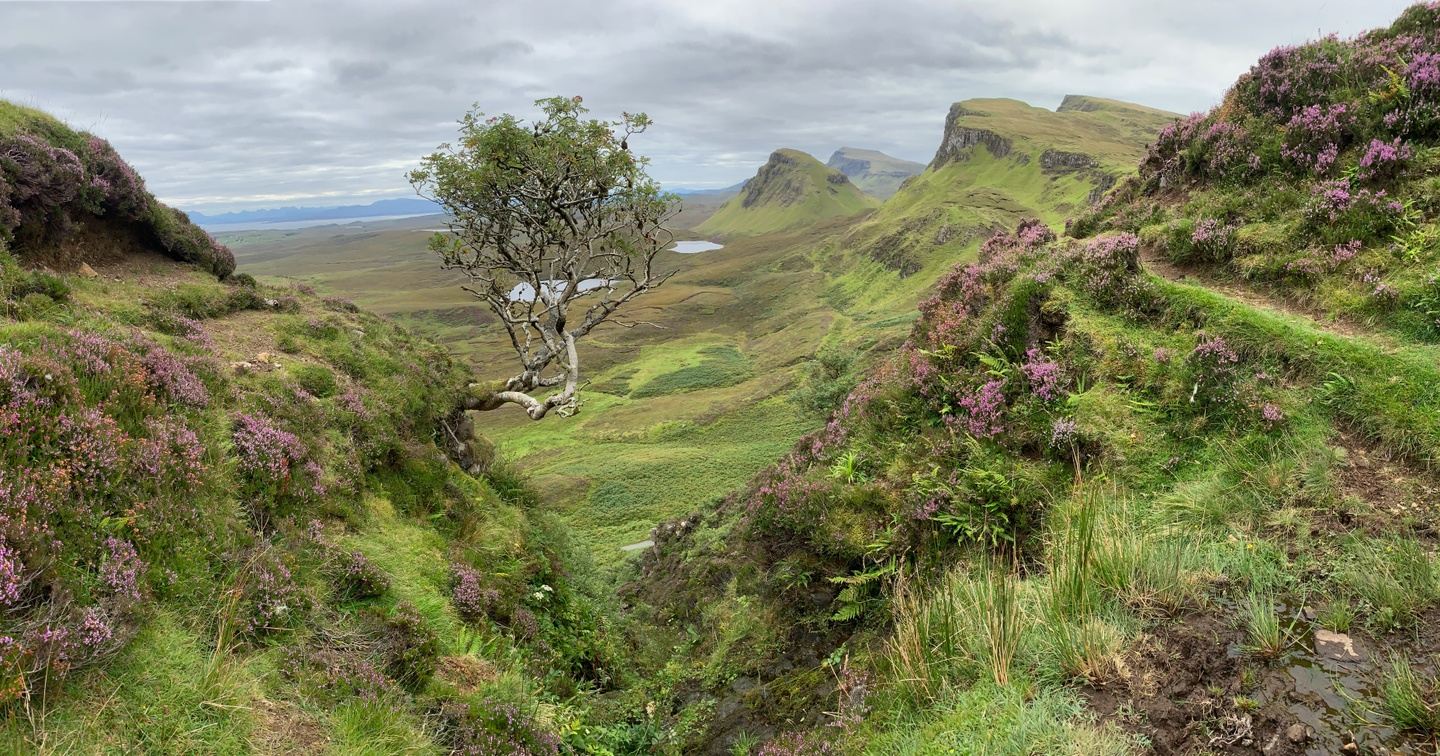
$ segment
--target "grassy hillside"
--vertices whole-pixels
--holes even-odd
[[[825,166],[844,174],[866,194],[884,200],[896,193],[905,180],[922,172],[926,168],[924,164],[896,158],[875,150],[842,147],[831,155]]]
[[[462,473],[434,443],[463,431],[449,412],[468,375],[438,347],[341,299],[319,297],[308,287],[265,287],[242,275],[218,281],[211,267],[171,260],[142,225],[93,226],[79,260],[62,256],[78,248],[62,244],[44,253],[60,274],[38,270],[0,238],[0,631],[0,750],[9,753],[332,753],[557,752],[559,748],[635,750],[630,722],[641,708],[621,691],[631,674],[620,661],[626,640],[554,517],[539,510],[535,493],[476,441],[482,475]],[[58,150],[28,112],[6,109],[15,138]],[[21,197],[27,224],[39,208],[75,210],[49,197]],[[592,709],[601,690],[613,708]]]
[[[873,207],[877,202],[865,194],[843,174],[828,168],[810,155],[793,149],[781,149],[773,152],[768,161],[742,189],[695,229],[701,233],[729,236],[753,235],[795,229],[833,218],[853,215]]]
[[[667,524],[629,589],[654,623],[680,626],[690,640],[670,661],[672,720],[707,722],[691,745],[765,743],[779,753],[1430,753],[1440,729],[1440,634],[1439,511],[1440,359],[1425,293],[1440,268],[1429,156],[1437,147],[1440,8],[1418,4],[1385,30],[1270,52],[1216,108],[1166,128],[1132,180],[1074,219],[1064,239],[1035,219],[987,237],[975,262],[954,266],[925,300],[906,346],[853,390],[827,425],[704,517]],[[864,223],[880,223],[914,187],[949,170],[1039,160],[1026,138],[1067,139],[1046,115],[1013,130],[951,131],[930,170]],[[958,106],[960,123],[973,130],[1020,106],[987,102]],[[1110,103],[1070,98],[1059,115],[1119,121]],[[1103,144],[1089,153],[1104,168]]]

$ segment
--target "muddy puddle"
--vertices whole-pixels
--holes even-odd
[[[1264,717],[1303,724],[1306,729],[1300,742],[1291,739],[1292,729],[1283,726],[1254,744],[1266,752],[1304,753],[1308,756],[1349,753],[1370,754],[1434,754],[1431,744],[1418,742],[1411,733],[1400,732],[1388,724],[1381,708],[1384,681],[1389,669],[1388,658],[1355,636],[1328,634],[1298,617],[1289,631],[1290,647],[1280,658],[1259,669],[1261,677],[1258,689],[1250,695],[1258,702]],[[1239,644],[1232,644],[1227,653],[1238,658],[1247,655]],[[1316,644],[1316,633],[1324,634],[1321,644]]]

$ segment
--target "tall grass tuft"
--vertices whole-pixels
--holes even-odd
[[[966,646],[964,608],[957,600],[953,576],[946,577],[928,599],[921,595],[911,575],[903,571],[897,574],[892,591],[895,626],[887,645],[886,657],[894,682],[907,691],[912,701],[918,705],[929,703],[938,697],[946,684],[960,677],[963,666],[973,660]]]
[[[1018,585],[1018,580],[1012,571],[993,560],[986,560],[980,579],[970,582],[967,588],[968,598],[977,616],[986,661],[997,685],[1006,685],[1011,677],[1011,669],[1020,644],[1022,632]]]
[[[1392,660],[1390,674],[1385,681],[1382,694],[1384,707],[1391,720],[1397,728],[1423,731],[1434,734],[1440,732],[1440,690],[1433,678],[1421,676],[1407,659],[1397,656]]]
[[[1273,659],[1278,657],[1285,651],[1289,644],[1288,634],[1283,627],[1273,600],[1269,595],[1258,593],[1251,593],[1241,607],[1241,613],[1249,640],[1245,650],[1264,659]]]

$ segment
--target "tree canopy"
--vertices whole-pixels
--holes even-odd
[[[580,98],[555,97],[535,102],[544,116],[529,122],[513,115],[487,116],[476,108],[462,117],[458,140],[425,157],[409,179],[420,195],[436,201],[450,214],[449,233],[435,234],[430,243],[445,267],[465,274],[465,289],[484,302],[505,329],[520,362],[518,374],[500,384],[473,384],[467,403],[469,409],[493,409],[511,402],[522,406],[533,420],[553,411],[567,415],[579,410],[580,366],[576,342],[604,322],[634,326],[613,316],[634,298],[664,283],[673,272],[656,269],[656,256],[674,241],[665,224],[677,211],[677,198],[663,192],[646,171],[648,160],[630,150],[630,139],[651,126],[647,115],[626,113],[613,122],[589,118]],[[549,387],[557,390],[541,400],[533,394]]]

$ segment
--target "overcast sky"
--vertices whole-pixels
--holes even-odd
[[[328,205],[410,195],[403,173],[421,156],[454,134],[455,120],[474,102],[488,112],[532,112],[531,101],[551,94],[583,95],[597,116],[645,110],[656,124],[635,146],[654,158],[652,173],[672,188],[728,185],[749,176],[776,146],[803,148],[823,160],[841,145],[873,148],[922,162],[933,155],[949,103],[972,97],[1006,96],[1053,108],[1067,92],[1112,97],[1182,112],[1207,109],[1256,58],[1276,44],[1299,42],[1334,31],[1346,36],[1388,22],[1409,3],[1399,0],[855,0],[640,0],[149,2],[0,2],[0,97],[42,108],[111,140],[161,198],[187,209],[208,211],[293,204]]]

